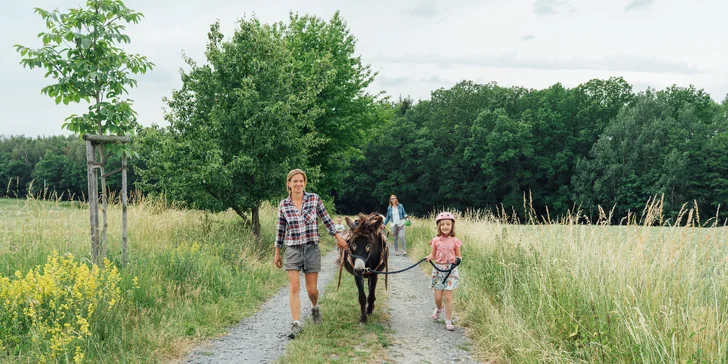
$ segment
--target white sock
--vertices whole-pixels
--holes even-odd
[[[294,319],[293,324],[298,325],[300,325],[300,321],[299,320],[295,320]]]

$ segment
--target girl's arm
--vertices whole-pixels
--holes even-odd
[[[432,249],[430,255],[429,254],[426,258],[425,256],[426,261],[434,260],[437,252],[437,249],[436,244],[432,244]]]
[[[460,258],[462,261],[461,250],[459,246],[456,246],[455,249],[455,258]],[[450,263],[453,263],[455,262],[455,259],[452,260],[454,261]]]

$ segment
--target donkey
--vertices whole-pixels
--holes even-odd
[[[374,309],[375,295],[378,278],[377,274],[370,274],[368,270],[383,271],[388,271],[388,257],[389,253],[385,235],[381,231],[383,217],[377,213],[366,215],[359,213],[357,217],[357,223],[352,222],[347,216],[345,221],[351,230],[346,240],[350,250],[345,252],[340,263],[349,273],[353,275],[358,289],[359,299],[361,310],[360,324],[367,324],[367,315],[372,313]],[[368,300],[364,290],[364,278],[368,278],[369,295]],[[339,283],[341,278],[341,268],[340,266]],[[386,286],[386,275],[385,277],[385,288]]]

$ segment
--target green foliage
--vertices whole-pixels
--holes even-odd
[[[231,40],[224,40],[218,23],[211,26],[206,54],[207,64],[201,65],[186,57],[190,70],[182,73],[183,87],[174,92],[168,103],[171,111],[167,116],[170,126],[166,129],[154,127],[142,132],[140,143],[144,169],[139,171],[142,181],[139,186],[146,191],[166,192],[170,198],[184,201],[195,207],[215,211],[231,208],[244,218],[249,210],[254,214],[262,202],[277,199],[285,193],[285,176],[291,168],[305,168],[309,177],[309,189],[328,188],[341,179],[348,156],[356,154],[358,142],[373,118],[367,116],[373,100],[363,90],[371,81],[369,67],[361,65],[359,58],[353,56],[355,42],[337,13],[328,23],[315,17],[291,15],[290,24],[263,24],[255,18],[241,20]]]
[[[79,200],[84,198],[87,192],[86,154],[85,143],[80,139],[74,136],[60,136],[31,138],[23,136],[0,137],[0,197],[15,197],[24,198],[30,192],[35,194],[44,192],[45,196],[49,198],[74,199]],[[121,177],[119,173],[108,178],[107,185],[111,191],[121,191]],[[108,170],[115,170],[121,166],[121,157],[112,154],[106,161]],[[136,175],[132,169],[128,173],[128,179],[131,186],[136,180]],[[132,146],[132,152],[136,151],[136,146]],[[32,183],[32,191],[28,190]]]
[[[145,73],[154,66],[146,57],[127,53],[116,45],[130,43],[130,38],[124,34],[125,24],[138,23],[143,15],[128,8],[119,0],[87,0],[85,8],[71,9],[66,13],[35,8],[35,12],[42,17],[49,31],[37,34],[43,44],[41,48],[32,49],[22,45],[14,46],[22,58],[21,63],[24,67],[46,69],[45,77],[51,77],[58,82],[44,87],[41,92],[55,99],[56,104],[85,101],[91,104],[86,114],[68,116],[62,127],[82,136],[87,133],[124,135],[133,132],[136,122],[136,113],[131,107],[131,100],[121,97],[138,84],[129,74]]]
[[[623,216],[629,211],[640,211],[650,196],[665,194],[666,214],[675,216],[685,202],[697,201],[702,213],[715,214],[720,200],[717,196],[725,196],[725,185],[719,176],[725,168],[719,166],[726,160],[719,150],[725,149],[721,142],[728,126],[718,107],[704,92],[689,88],[683,89],[672,87],[656,93],[651,91],[638,95],[634,104],[622,110],[593,147],[589,158],[582,161],[574,180],[575,192],[590,206],[597,204],[610,206],[617,204],[618,216]]]

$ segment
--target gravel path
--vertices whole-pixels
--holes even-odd
[[[434,322],[430,317],[434,304],[428,278],[418,267],[389,277],[388,303],[394,342],[389,353],[390,358],[396,363],[478,363],[470,357],[468,350],[471,345],[459,326],[453,333],[444,329],[444,321]],[[256,314],[244,320],[226,335],[197,348],[182,362],[195,364],[210,363],[272,363],[284,352],[289,339],[285,335],[290,328],[290,313],[288,305],[288,290],[286,286],[264,304]],[[336,266],[330,263],[336,259],[336,251],[332,251],[322,258],[322,271],[319,277],[319,289],[322,295],[329,281],[337,275]],[[390,256],[390,272],[410,266],[413,262],[406,257]],[[302,321],[310,314],[310,304],[304,286],[303,275],[301,285]]]
[[[390,351],[390,357],[397,363],[479,363],[472,358],[467,350],[472,346],[465,336],[462,328],[456,326],[456,330],[452,332],[447,331],[444,326],[444,311],[439,322],[434,322],[430,316],[435,307],[429,277],[418,267],[390,277],[389,282],[388,302],[394,341]],[[389,271],[393,271],[409,267],[413,262],[408,257],[396,256],[391,255]],[[454,312],[454,321],[457,321],[457,312]]]
[[[211,341],[207,344],[196,349],[182,362],[195,364],[210,363],[267,363],[274,362],[284,351],[289,340],[286,335],[290,329],[291,322],[288,301],[288,287],[286,286],[264,304],[256,314],[244,320],[226,335]],[[322,257],[322,270],[319,274],[319,293],[323,294],[327,284],[334,276],[337,266],[331,263],[337,258],[337,249]],[[305,287],[305,282],[301,273],[301,288],[300,292],[301,306],[301,321],[309,316],[311,305]]]

